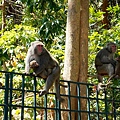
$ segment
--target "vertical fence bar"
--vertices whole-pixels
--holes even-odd
[[[90,120],[90,105],[89,92],[89,85],[87,83],[87,106],[88,116],[88,120]]]
[[[99,93],[97,89],[96,94],[96,101],[97,105],[96,103],[97,115],[97,120],[101,119],[100,118],[99,113],[99,96],[98,98]]]
[[[55,113],[55,120],[59,119],[58,118],[58,113],[57,109],[58,107],[58,103],[56,95],[55,96],[55,104],[56,108]]]
[[[10,73],[10,101],[9,105],[10,103],[9,116],[9,120],[12,120],[12,113],[11,115],[12,109],[12,96],[13,84],[13,73]]]
[[[104,90],[105,96],[105,110],[106,120],[108,120],[108,112],[107,99],[107,94],[106,90]]]
[[[24,92],[25,82],[25,77],[26,76],[22,75],[22,102],[21,115],[21,120],[24,120],[24,94],[25,90]]]
[[[116,110],[115,101],[114,96],[115,98],[114,93],[115,89],[113,87],[112,90],[113,96],[112,103],[113,107],[112,105],[113,109],[112,107],[113,111],[112,109],[113,112],[114,120],[116,120]]]
[[[80,84],[78,82],[77,86],[77,90],[78,102],[78,120],[81,120],[81,105],[80,102],[81,104],[80,100],[81,96],[80,95]]]
[[[44,116],[45,120],[47,120],[47,95],[46,93],[44,99],[44,103],[45,109],[44,110],[45,116],[45,118]]]
[[[4,102],[4,120],[8,120],[8,101],[9,87],[9,74],[7,73],[5,73],[5,89]]]
[[[60,101],[57,101],[57,119],[55,120],[61,120],[61,114],[60,105]]]
[[[60,102],[61,101],[57,100],[56,94],[55,97],[55,102],[56,106],[55,115],[56,119],[54,120],[61,120],[61,113],[60,106]]]
[[[36,85],[37,85],[36,81],[36,77],[34,75],[34,120],[36,120],[36,115],[37,117],[36,112]]]
[[[56,104],[55,116],[56,120],[58,120],[58,116],[59,118],[57,107],[58,109],[58,102],[55,94],[55,106]]]
[[[68,110],[69,108],[68,120],[71,120],[71,100],[70,97],[71,99],[70,94],[70,82],[68,82]]]

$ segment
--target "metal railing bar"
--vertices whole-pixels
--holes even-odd
[[[43,120],[47,120],[47,109],[48,111],[47,102],[47,95],[47,94],[43,96],[45,96],[44,103],[45,108],[44,111],[45,115],[45,119]]]
[[[81,100],[80,89],[80,84],[78,84],[77,87],[77,95],[79,96],[78,101],[78,111],[82,110],[81,109],[81,103],[80,98]],[[78,119],[81,120],[81,114],[82,113],[78,112]]]
[[[85,97],[89,98],[87,100],[87,105],[88,103],[87,107],[87,111],[90,111],[90,105],[89,92],[89,85],[87,85],[87,96]],[[88,120],[90,120],[90,112],[88,112]]]
[[[9,91],[10,95],[10,100],[9,105],[10,103],[9,112],[9,120],[13,119],[12,118],[12,112],[11,114],[12,110],[12,106],[11,108],[12,100],[12,94],[13,82],[13,74],[11,72],[10,77],[10,91],[9,89],[10,93]]]
[[[63,83],[67,82],[77,84],[81,83],[79,84],[83,85],[87,85],[94,86],[96,84],[87,83],[81,82],[77,82],[70,80],[60,80],[60,82],[65,82]],[[34,74],[30,74],[20,73],[15,72],[3,71],[0,70],[0,72],[5,73],[12,73],[16,75],[22,75],[29,76],[33,76],[34,78],[35,75]],[[116,87],[118,88],[114,87],[110,87],[113,88],[120,89],[120,88]],[[35,76],[37,77],[39,77],[39,76]]]
[[[114,88],[113,90],[112,94],[113,92],[113,98],[112,96],[113,100],[112,98],[113,102],[112,100],[113,109],[114,110],[112,110],[114,114],[113,113],[114,120],[116,120],[116,107],[114,97],[115,97],[114,92]]]
[[[26,76],[22,75],[22,101],[21,114],[21,120],[25,119],[24,118],[24,89],[25,85],[24,80],[25,82],[25,77]]]
[[[4,109],[4,120],[8,120],[8,97],[9,89],[8,91],[9,85],[9,74],[7,72],[5,75],[6,80],[5,78],[5,88],[4,101],[4,106],[5,104]]]
[[[36,115],[37,117],[36,112],[36,88],[37,84],[36,81],[36,77],[34,77],[34,91],[33,89],[34,93],[34,120],[36,120]]]
[[[68,114],[68,120],[71,120],[71,103],[72,105],[71,100],[70,87],[70,83],[68,81],[68,96],[69,94],[68,99],[68,109],[70,110]]]
[[[107,99],[107,95],[105,90],[105,110],[106,120],[108,120],[108,107],[107,103],[108,103]]]
[[[97,97],[96,102],[97,104],[96,109],[98,114],[97,115],[97,120],[101,119],[100,118],[99,113],[99,101],[98,96],[99,94],[97,90],[96,92],[96,99]]]
[[[43,106],[37,102],[40,91],[37,90],[37,76],[31,75],[33,74],[27,75],[23,73],[10,72],[4,71],[0,71],[1,72],[5,75],[5,84],[4,86],[0,86],[0,91],[1,89],[3,96],[4,94],[4,102],[3,104],[1,100],[0,107],[4,108],[3,114],[4,120],[11,120],[13,116],[11,115],[13,109],[17,110],[17,108],[21,109],[20,118],[22,120],[24,119],[24,113],[26,108],[28,109],[32,109],[33,113],[32,118],[35,120],[37,119],[38,111],[42,111],[44,112],[44,116],[42,113],[42,119],[46,120],[50,118],[48,117],[51,111],[53,111],[53,115],[56,120],[61,120],[61,114],[62,112],[66,112],[68,117],[68,120],[71,120],[72,116],[71,117],[72,114],[70,113],[78,113],[76,114],[79,120],[80,118],[81,120],[81,113],[85,113],[88,114],[88,119],[91,120],[93,119],[98,120],[104,117],[107,120],[110,118],[108,117],[114,118],[112,119],[117,120],[119,116],[120,118],[120,113],[118,109],[119,105],[120,102],[118,98],[116,100],[116,93],[119,93],[120,89],[120,88],[113,86],[114,87],[110,86],[111,93],[110,91],[109,93],[109,87],[108,90],[103,90],[103,94],[97,93],[97,94],[92,92],[92,95],[90,90],[89,92],[89,90],[95,85],[93,84],[77,82],[70,80],[60,80],[61,83],[69,85],[68,86],[68,94],[59,94],[62,96],[67,99],[68,108],[61,108],[62,103],[58,101],[56,97],[56,93],[54,93],[50,92],[45,95],[42,97],[41,97],[44,101],[44,105],[42,104]],[[26,76],[31,76],[33,80],[34,78],[34,83],[31,89],[30,90],[25,88],[25,84]],[[14,76],[17,76],[15,75],[19,75],[21,76],[22,86],[19,87],[21,88],[14,88]],[[87,99],[87,105],[88,109],[86,110],[82,110],[81,107],[81,99],[85,100],[86,101]],[[54,103],[55,101],[55,105],[51,107],[48,103],[50,95],[55,96]],[[78,109],[73,109],[71,106],[71,101],[74,97],[77,101]],[[71,95],[71,85],[72,85],[76,86],[77,90],[77,95]],[[81,86],[84,86],[84,89],[87,90],[87,95],[85,96],[81,96],[80,91]],[[21,97],[17,98],[18,99],[13,99],[13,93],[17,92],[16,91],[21,94]],[[33,97],[33,100],[30,105],[25,105],[26,103],[26,99],[30,97]],[[103,106],[99,106],[102,104],[103,102]],[[95,106],[91,106],[92,103]],[[112,98],[111,96],[112,94]]]

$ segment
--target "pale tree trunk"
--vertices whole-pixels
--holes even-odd
[[[80,60],[79,67],[79,82],[87,82],[87,78],[88,66],[88,35],[89,19],[89,0],[79,0],[81,1],[80,4],[80,48],[79,52],[80,56],[79,62]],[[87,101],[86,99],[82,99],[81,102],[81,110],[87,111]],[[83,97],[86,97],[86,86],[82,86],[84,85],[80,86],[81,90],[80,93],[81,91],[80,95]],[[81,116],[81,120],[87,120],[87,113],[82,113]]]
[[[87,82],[87,77],[88,59],[88,24],[89,18],[88,20],[89,12],[89,0],[68,0],[68,10],[67,21],[66,40],[65,56],[64,69],[63,77],[66,81],[67,80],[78,82]],[[72,98],[71,101],[71,109],[73,110],[77,110],[77,100]],[[76,87],[74,84],[71,84],[70,93],[71,95],[75,95],[77,94]],[[87,107],[85,98],[82,100],[81,101],[81,110],[86,110]],[[86,88],[85,86],[81,86],[82,89],[80,90],[81,96],[86,96]],[[81,116],[81,120],[87,120],[87,114],[83,114],[82,112]],[[71,116],[73,120],[77,119],[77,113],[76,115],[73,111]],[[66,120],[68,119],[68,115],[64,113],[62,117],[62,120]],[[68,105],[67,100],[66,100],[62,107],[67,109],[68,107]],[[66,90],[66,94],[68,94],[67,92]]]

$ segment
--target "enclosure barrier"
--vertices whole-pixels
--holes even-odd
[[[46,95],[42,97],[39,97],[39,91],[37,87],[37,77],[31,75],[27,75],[18,73],[10,72],[0,71],[0,119],[3,120],[62,120],[62,115],[65,114],[68,118],[68,120],[72,120],[72,116],[71,118],[72,113],[76,113],[77,115],[77,120],[82,120],[81,118],[81,114],[84,113],[88,116],[88,120],[120,120],[120,89],[118,88],[111,87],[107,90],[104,90],[99,93],[93,91],[93,87],[94,85],[92,84],[77,82],[61,80],[61,82],[67,84],[68,86],[67,90],[67,94],[61,94],[61,96],[65,98],[66,101],[67,99],[67,108],[61,107],[62,102],[61,104],[56,98],[55,93],[51,92]],[[72,91],[71,85],[75,85],[77,89],[77,95],[71,95],[71,89]],[[87,103],[86,110],[82,110],[81,107],[81,100],[83,100],[87,101]],[[86,92],[86,96],[82,96],[80,91],[83,86]],[[72,109],[71,105],[73,104],[77,104],[77,109]],[[29,85],[28,77],[33,80]],[[77,101],[78,102],[74,103],[71,100],[73,99]],[[17,81],[20,81],[20,84],[18,86]],[[28,87],[31,86],[31,89]]]

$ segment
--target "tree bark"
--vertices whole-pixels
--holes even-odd
[[[65,54],[64,69],[63,78],[66,80],[72,81],[76,81],[76,82],[78,81],[79,73],[79,43],[80,41],[79,40],[80,36],[79,38],[80,24],[80,0],[68,0],[68,8],[67,21],[66,38],[66,43]],[[71,95],[75,95],[77,94],[76,91],[76,86],[73,84],[71,84],[70,89],[71,89],[70,91]],[[76,102],[75,99],[71,99],[72,102],[71,104],[71,109],[76,109],[76,104],[72,104],[74,102]],[[62,120],[67,120],[68,118],[68,114],[64,113]],[[66,100],[65,103],[64,109],[68,109],[67,101],[69,100]],[[71,118],[72,116],[72,120],[76,119],[75,118],[75,113],[72,113]],[[66,94],[68,93],[66,90]]]
[[[79,64],[79,82],[83,82],[86,83],[87,81],[88,65],[88,36],[89,20],[89,0],[80,0],[80,25],[80,48],[79,55],[80,53]],[[81,110],[87,111],[87,99],[81,99]],[[81,89],[80,94],[82,97],[86,97],[86,93],[87,95],[86,90],[87,92],[86,88],[87,88],[85,85],[81,85],[80,88]],[[81,119],[83,120],[87,120],[87,113],[81,113]]]
[[[2,30],[4,30],[5,26],[5,0],[2,0]]]
[[[105,25],[104,28],[107,29],[109,28],[109,24],[108,15],[107,6],[108,8],[108,0],[103,0],[102,9],[103,13],[104,12],[103,16],[104,16],[102,23]]]
[[[63,78],[66,80],[78,82],[85,82],[87,81],[87,77],[88,59],[88,24],[89,18],[88,20],[89,12],[89,0],[68,0],[68,11],[67,20],[66,39],[65,58],[64,65],[64,69]],[[72,103],[71,104],[71,109],[73,110],[77,110],[77,99],[73,98],[71,98]],[[70,93],[72,95],[77,95],[76,87],[75,84],[71,84]],[[82,99],[84,100],[81,99],[81,110],[86,110],[87,107],[86,100]],[[86,86],[81,86],[81,96],[86,96]],[[72,112],[71,116],[71,120],[77,119],[77,114],[74,113],[76,112]],[[87,120],[87,115],[85,114],[81,114],[81,119]],[[66,120],[68,119],[68,115],[64,114],[62,120]],[[67,101],[67,99],[63,106],[63,108],[68,108]],[[66,93],[67,95],[67,92]],[[72,104],[73,103],[75,104]]]

